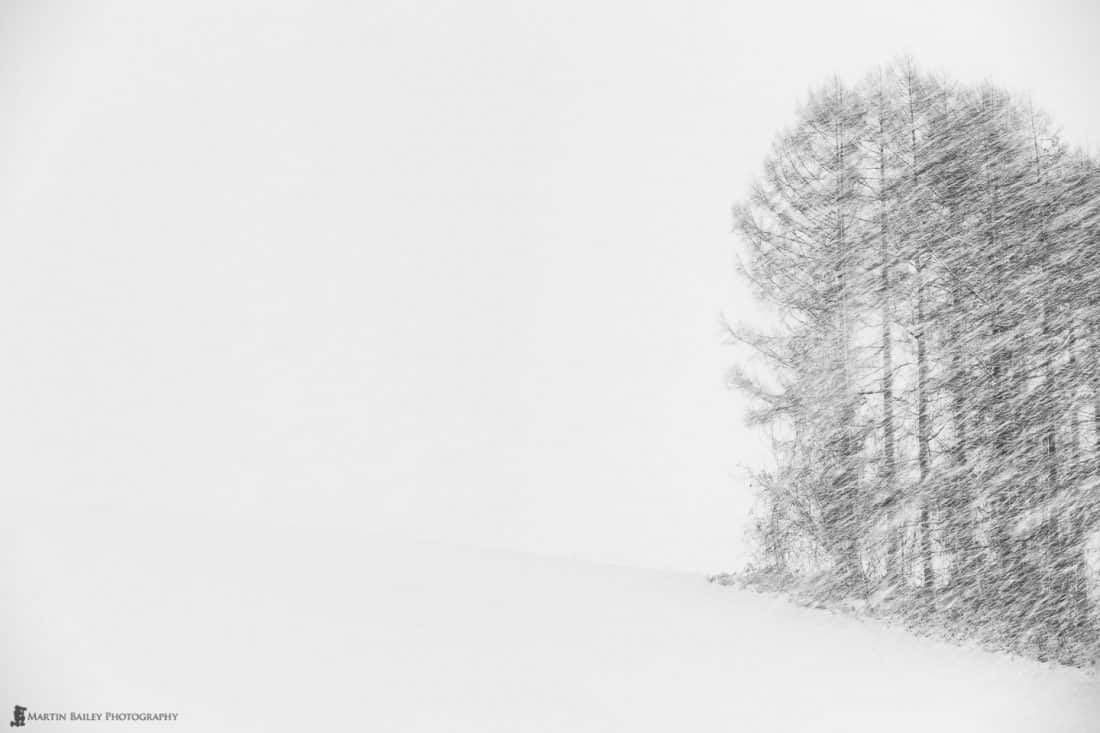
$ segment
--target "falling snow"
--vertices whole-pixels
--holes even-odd
[[[1028,101],[989,84],[967,87],[925,72],[906,59],[873,73],[854,86],[835,79],[810,94],[768,155],[758,181],[735,211],[744,274],[769,310],[769,324],[729,328],[746,355],[730,382],[755,398],[749,420],[771,432],[774,464],[755,477],[760,499],[754,528],[762,561],[753,578],[809,597],[900,617],[923,629],[1065,664],[1089,666],[1097,659],[1100,598],[1096,552],[1100,511],[1100,169],[1096,157],[1065,144],[1054,123]]]

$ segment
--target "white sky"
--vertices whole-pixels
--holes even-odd
[[[740,427],[740,404],[722,388],[731,353],[720,344],[719,315],[752,316],[733,274],[728,214],[806,90],[835,71],[851,79],[907,50],[927,67],[1031,92],[1076,143],[1100,143],[1095,39],[1100,13],[1092,2],[624,2],[188,2],[0,2],[0,311],[3,492],[29,518],[57,506],[360,518],[365,528],[643,565],[715,570],[739,564],[748,492],[737,465],[759,463],[759,444]]]

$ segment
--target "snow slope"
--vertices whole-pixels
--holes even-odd
[[[179,712],[176,723],[30,722],[49,730],[402,731],[842,731],[846,733],[897,731],[1096,731],[1100,722],[1100,681],[1094,676],[909,637],[905,633],[704,582],[703,577],[363,535],[353,526],[270,525],[99,512],[75,516],[5,516],[0,523],[0,559],[4,580],[0,601],[5,660],[0,698],[5,720],[16,703],[35,711]]]

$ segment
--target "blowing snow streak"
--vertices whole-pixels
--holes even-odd
[[[1097,563],[1091,554],[1100,523],[1100,167],[1094,156],[1069,148],[1048,119],[1031,105],[991,85],[968,87],[928,75],[905,59],[851,87],[836,79],[810,94],[788,130],[779,135],[749,196],[736,210],[737,228],[746,251],[744,273],[773,316],[768,330],[730,329],[735,339],[763,358],[733,372],[732,383],[757,401],[750,420],[773,429],[775,468],[757,475],[761,502],[756,529],[771,587],[813,586],[821,600],[854,600],[942,633],[1069,664],[1091,665],[1098,655]]]

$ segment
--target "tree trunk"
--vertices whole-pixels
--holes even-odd
[[[889,519],[894,520],[899,515],[897,489],[895,482],[896,473],[893,374],[893,349],[891,329],[894,317],[892,300],[891,263],[888,236],[886,189],[886,159],[884,122],[882,118],[885,102],[880,95],[879,140],[879,172],[880,240],[881,330],[882,373],[881,377],[883,449],[882,480],[883,491],[891,508],[887,512]],[[886,544],[886,577],[888,586],[898,586],[904,576],[901,554],[901,533],[892,520],[888,524]]]
[[[932,490],[929,484],[930,474],[930,431],[928,401],[928,362],[925,326],[925,313],[923,273],[919,268],[917,274],[916,318],[917,324],[916,338],[917,378],[916,392],[917,400],[917,422],[918,462],[921,500],[920,523],[921,584],[926,594],[931,598],[934,593],[934,580],[932,556],[931,519]]]

